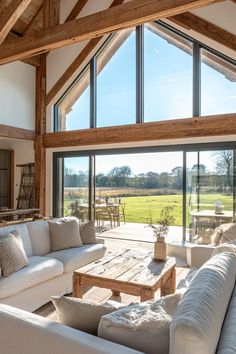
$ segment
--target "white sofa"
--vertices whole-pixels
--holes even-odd
[[[0,237],[9,233],[13,230],[17,230],[21,236],[23,241],[23,245],[29,261],[29,265],[14,273],[7,277],[0,277],[0,303],[10,305],[28,311],[33,311],[50,301],[50,296],[67,294],[72,292],[72,274],[74,270],[98,259],[102,257],[106,251],[106,247],[102,244],[102,240],[97,240],[98,243],[94,244],[84,245],[80,247],[51,252],[51,242],[48,222],[45,220],[41,220],[31,222],[2,227],[0,227]]]
[[[170,326],[170,349],[169,354],[231,354],[236,353],[236,290],[235,286],[236,266],[236,257],[232,254],[223,253],[212,258],[196,273],[178,305]],[[0,304],[0,354],[63,354],[67,353],[74,354],[82,353],[87,354],[110,354],[141,353],[127,347],[116,344],[111,341],[90,335],[38,316],[9,306]],[[155,353],[165,354],[157,350]],[[158,349],[158,336],[156,344]]]

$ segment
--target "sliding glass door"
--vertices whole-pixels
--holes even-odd
[[[226,145],[221,144],[217,147],[210,145],[188,146],[178,147],[178,151],[171,151],[171,147],[137,149],[115,150],[108,152],[101,150],[97,151],[54,153],[54,216],[61,216],[74,215],[82,221],[94,219],[97,227],[113,228],[127,223],[144,224],[156,223],[164,206],[171,206],[174,220],[170,228],[170,238],[179,241],[183,240],[201,243],[211,243],[211,236],[215,228],[221,224],[235,221],[235,155],[234,144]]]
[[[234,187],[234,150],[213,150],[207,151],[187,152],[187,163],[186,169],[187,175],[187,203],[186,207],[187,215],[187,233],[192,241],[202,243],[211,243],[211,236],[215,228],[221,224],[234,221],[235,208]]]
[[[82,220],[88,220],[90,215],[90,209],[89,207],[90,203],[89,198],[90,194],[89,181],[89,165],[90,165],[88,156],[83,156],[81,157],[60,157],[56,159],[54,163],[56,166],[55,176],[54,181],[56,182],[54,185],[54,211],[55,215],[62,216],[66,216],[73,215],[77,217]]]

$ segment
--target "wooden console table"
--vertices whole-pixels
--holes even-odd
[[[73,278],[73,296],[76,297],[82,298],[83,294],[83,288],[86,286],[93,286],[110,289],[112,290],[114,296],[118,296],[120,292],[123,292],[132,295],[140,296],[140,301],[144,301],[155,298],[154,297],[156,289],[161,289],[161,297],[175,292],[176,278],[175,267],[176,265],[175,258],[169,256],[166,261],[161,261],[157,262],[152,260],[152,252],[143,252],[139,250],[124,250],[119,252],[109,252],[101,259],[85,266],[74,271]]]
[[[3,220],[7,218],[10,219],[19,219],[23,218],[27,216],[28,217],[32,217],[36,214],[39,213],[40,209],[35,208],[33,209],[13,209],[5,211],[0,211],[0,220]]]

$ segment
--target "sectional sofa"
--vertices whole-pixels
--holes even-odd
[[[143,338],[147,349],[144,353],[153,354],[230,354],[236,353],[236,290],[235,286],[236,266],[236,256],[232,253],[222,253],[214,256],[197,271],[187,288],[178,304],[170,323],[169,342],[169,348],[164,352],[158,348],[158,342],[164,338],[160,336],[160,331],[151,338],[156,344],[156,350],[149,350],[148,323]],[[104,327],[106,335],[101,338],[98,331],[98,337],[88,334],[24,311],[8,306],[0,304],[0,332],[1,354],[63,354],[67,353],[74,354],[82,353],[87,354],[136,354],[141,353],[121,344],[122,339],[116,343],[116,333],[125,329],[114,327],[109,320],[110,325]],[[105,318],[111,315],[106,315],[101,318],[99,329],[102,322],[106,323]],[[138,332],[139,338],[143,334]],[[132,344],[132,338],[128,339]]]
[[[97,244],[90,244],[79,247],[72,248],[51,252],[51,241],[48,221],[44,220],[40,220],[10,226],[0,227],[0,238],[14,230],[17,230],[22,239],[25,252],[28,257],[29,262],[28,266],[12,274],[8,277],[0,277],[0,303],[10,305],[28,311],[33,311],[50,301],[50,296],[71,293],[72,289],[72,274],[74,270],[98,259],[104,255],[106,249],[101,240],[97,240]]]

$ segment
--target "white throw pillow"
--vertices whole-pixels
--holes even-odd
[[[149,354],[169,354],[169,334],[170,322],[182,295],[183,294],[177,294],[169,295],[158,300],[153,300],[129,306],[104,316],[101,319],[98,330],[98,336],[105,339],[118,343]]]
[[[96,335],[99,322],[101,317],[107,314],[120,308],[120,304],[118,302],[117,307],[114,301],[112,304],[101,304],[96,302],[90,301],[86,301],[76,298],[61,296],[52,296],[51,298],[54,305],[56,309],[57,316],[57,320],[67,326],[92,334]]]
[[[170,354],[215,354],[223,322],[235,283],[236,267],[236,256],[231,253],[221,253],[213,257],[201,267],[192,280],[179,304],[171,322],[170,333]]]
[[[66,217],[64,218],[54,219],[48,221],[49,225],[51,241],[51,247],[52,251],[55,251],[70,248],[79,247],[83,245],[80,236],[79,223],[77,218],[73,217]]]

